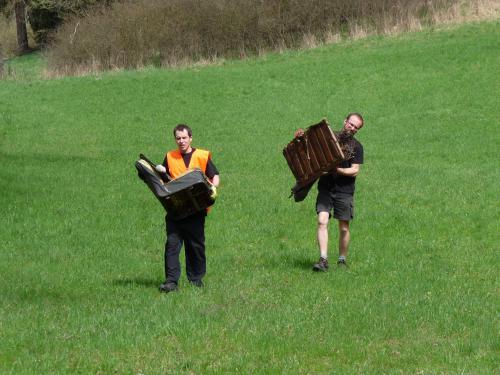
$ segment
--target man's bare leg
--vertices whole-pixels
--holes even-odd
[[[350,238],[349,221],[339,220],[339,260],[343,260],[345,261],[347,257],[349,244],[350,242]]]
[[[318,221],[317,238],[320,251],[320,259],[317,263],[313,265],[313,271],[327,271],[329,267],[327,259],[328,249],[328,230],[329,212],[320,212],[318,215]]]
[[[320,252],[320,256],[326,260],[328,256],[328,232],[329,212],[318,212],[318,219],[317,238]]]

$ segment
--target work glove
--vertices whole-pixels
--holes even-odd
[[[211,198],[215,200],[217,197],[217,191],[216,187],[212,185],[210,188],[211,188]]]
[[[163,165],[159,164],[155,166],[156,171],[160,173],[166,173],[166,169]]]

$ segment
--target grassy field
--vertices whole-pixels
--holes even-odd
[[[499,187],[500,109],[499,105],[500,23],[493,22],[386,38],[373,38],[213,66],[168,71],[150,70],[55,80],[37,80],[30,69],[42,61],[14,62],[28,71],[23,79],[0,81],[0,200],[2,212],[0,219],[0,373],[187,374],[249,373],[324,374],[330,373],[485,374],[499,372]],[[357,217],[353,220],[349,270],[333,269],[323,274],[312,273],[311,266],[318,257],[315,235],[314,191],[299,205],[287,197],[294,181],[281,152],[295,130],[326,118],[338,129],[345,113],[359,110],[367,122],[358,137],[365,147],[365,161],[357,182]],[[156,289],[163,279],[164,210],[136,175],[134,163],[141,151],[158,162],[174,144],[170,129],[180,121],[193,126],[195,145],[212,150],[221,178],[220,197],[207,222],[208,273],[202,290],[189,287],[183,274],[179,293],[164,295]],[[330,225],[331,257],[336,255],[336,225]]]

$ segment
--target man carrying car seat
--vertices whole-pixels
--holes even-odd
[[[203,287],[203,278],[206,272],[205,241],[204,227],[207,211],[204,210],[181,219],[174,219],[166,215],[166,224],[167,240],[165,246],[165,269],[166,281],[160,285],[160,291],[166,293],[178,290],[178,283],[181,272],[179,257],[183,242],[185,248],[186,270],[188,280],[193,286]],[[209,151],[192,147],[192,131],[190,127],[184,124],[178,124],[173,131],[177,149],[169,151],[166,155],[163,164],[156,165],[156,171],[163,175],[167,174],[174,179],[193,168],[199,168],[206,175],[213,186],[218,187],[220,182],[219,173],[213,162]]]

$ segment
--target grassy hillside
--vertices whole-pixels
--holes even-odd
[[[500,23],[474,24],[446,31],[431,31],[387,39],[373,38],[302,52],[292,52],[216,66],[167,71],[151,70],[55,80],[0,81],[0,200],[2,211],[0,218],[0,373],[119,373],[134,374],[289,373],[492,373],[498,368],[498,289],[499,172],[496,152],[500,146],[498,94]],[[365,146],[365,162],[357,182],[357,217],[353,223],[349,271],[333,269],[325,274],[312,273],[311,266],[318,256],[315,240],[314,190],[300,205],[287,198],[294,181],[281,152],[295,130],[327,117],[336,129],[346,113],[356,110],[365,116],[366,124],[358,138]],[[189,288],[183,273],[180,293],[165,295],[156,291],[163,278],[164,210],[136,175],[133,163],[141,151],[159,162],[166,150],[174,147],[170,129],[181,121],[193,126],[195,146],[211,149],[221,174],[220,197],[207,222],[208,273],[204,290]],[[330,255],[336,255],[336,228],[332,223]]]

